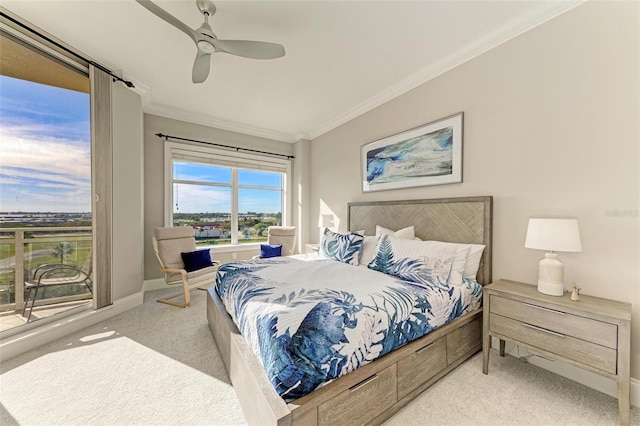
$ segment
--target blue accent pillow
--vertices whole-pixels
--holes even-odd
[[[181,254],[186,271],[189,272],[195,271],[203,268],[208,267],[213,265],[209,249],[205,249],[201,250],[197,250],[192,252],[182,252]]]
[[[334,233],[325,227],[319,247],[319,255],[326,258],[357,266],[359,263],[359,258],[364,239],[364,233],[351,232],[347,234]]]
[[[260,258],[266,258],[277,257],[281,256],[282,250],[282,245],[275,245],[261,244],[261,249]]]

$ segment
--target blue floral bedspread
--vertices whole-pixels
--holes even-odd
[[[269,379],[278,393],[288,402],[307,394],[337,377],[344,375],[480,306],[482,302],[482,288],[476,281],[466,280],[461,286],[452,286],[445,289],[416,284],[360,266],[354,266],[312,255],[302,255],[228,263],[223,265],[218,270],[216,289],[228,312],[256,355],[262,362]]]

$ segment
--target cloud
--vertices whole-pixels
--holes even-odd
[[[4,127],[0,130],[0,138],[2,142],[0,146],[0,166],[12,166],[27,169],[59,172],[74,175],[90,176],[91,159],[90,154],[90,140],[76,141],[46,137],[36,139],[27,137],[15,136],[15,129]]]
[[[71,122],[41,123],[22,117],[2,116],[3,125],[1,131],[2,138],[14,138],[40,141],[45,140],[64,142],[75,144],[81,144],[86,143],[90,129],[90,124],[87,122]],[[49,121],[52,118],[48,117]]]
[[[0,133],[0,203],[3,211],[53,211],[66,212],[89,211],[91,204],[91,157],[89,140],[74,140],[66,138],[59,138],[48,135],[54,129],[60,130],[61,126],[25,124],[17,126],[3,123]],[[35,136],[39,134],[48,136]]]
[[[174,185],[174,203],[173,210],[176,211],[176,205],[177,203],[178,212],[183,213],[220,212],[231,212],[231,192],[230,188],[226,188],[184,184]]]

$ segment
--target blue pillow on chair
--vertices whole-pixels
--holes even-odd
[[[181,254],[186,271],[189,272],[195,271],[203,268],[208,267],[213,265],[209,249],[205,249],[201,250],[197,250],[192,252],[182,252]]]
[[[266,258],[277,257],[281,256],[282,250],[282,245],[277,245],[261,244],[261,249],[260,258]]]

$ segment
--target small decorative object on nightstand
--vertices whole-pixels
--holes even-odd
[[[525,248],[544,250],[548,250],[544,258],[540,260],[538,267],[538,291],[545,294],[556,296],[562,296],[564,292],[564,267],[558,258],[556,251],[565,252],[582,252],[578,223],[576,219],[570,219],[530,218],[529,220],[525,244]]]
[[[510,341],[544,357],[565,362],[617,381],[620,422],[623,426],[630,424],[630,350],[631,304],[600,298],[582,295],[579,303],[575,303],[567,292],[561,297],[546,296],[536,290],[536,286],[507,280],[500,280],[484,287],[483,300],[483,373],[488,374],[488,368],[491,337],[500,338],[500,355],[505,356],[505,341]]]
[[[572,286],[571,298],[572,301],[579,301],[579,291],[582,289],[578,289],[574,283]]]

